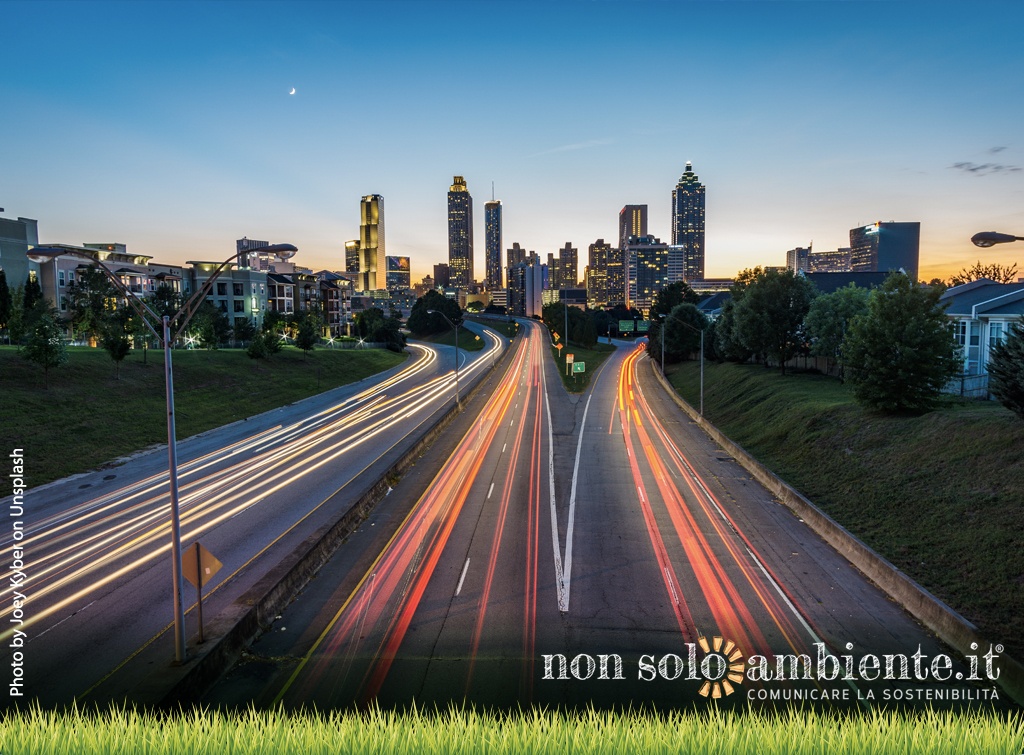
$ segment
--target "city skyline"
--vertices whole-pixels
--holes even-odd
[[[13,117],[0,130],[10,155],[0,185],[4,216],[36,218],[42,243],[84,243],[109,238],[163,262],[226,258],[240,237],[292,242],[300,248],[296,262],[314,269],[344,270],[345,242],[359,235],[355,204],[376,193],[388,199],[388,254],[410,257],[413,281],[447,259],[445,189],[456,174],[478,189],[493,181],[502,202],[503,248],[517,242],[541,255],[616,237],[617,213],[628,204],[649,206],[649,234],[671,239],[671,190],[689,160],[708,188],[705,275],[724,278],[747,266],[784,264],[786,251],[813,242],[816,252],[847,246],[849,229],[878,221],[921,222],[921,278],[944,277],[977,259],[1007,264],[1024,258],[1013,246],[978,251],[968,240],[978,230],[1024,233],[1024,145],[1019,141],[1021,51],[992,39],[991,25],[1024,21],[1024,11],[1010,3],[931,7],[884,3],[562,3],[539,5],[396,3],[392,14],[345,4],[146,3],[12,3],[3,6],[10,28],[40,29],[60,56],[40,56],[35,34],[10,35],[0,53],[3,99]],[[678,68],[656,60],[685,44],[692,75],[678,81]],[[476,208],[474,270],[484,271],[483,208]],[[357,106],[371,66],[376,100],[369,122]],[[446,87],[455,52],[475,64],[459,71],[460,87]],[[382,33],[370,41],[353,32],[373,14]],[[613,91],[630,91],[626,107],[607,97]],[[116,46],[94,47],[100,35],[120,40]],[[500,17],[502,34],[480,35]],[[628,6],[633,24],[619,23]]]

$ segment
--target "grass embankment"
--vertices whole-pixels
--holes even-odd
[[[227,753],[258,755],[365,753],[470,755],[475,753],[557,755],[618,755],[622,753],[726,755],[861,755],[967,753],[974,755],[1004,755],[1022,752],[1024,723],[1018,715],[1006,718],[982,714],[929,713],[912,716],[883,711],[849,718],[795,710],[779,715],[721,713],[713,708],[707,712],[648,716],[641,712],[565,714],[537,711],[490,716],[472,711],[452,710],[439,713],[346,712],[289,714],[280,711],[231,713],[195,711],[169,716],[127,710],[96,714],[43,712],[36,710],[23,715],[8,711],[0,719],[0,750],[38,755],[108,755],[114,753],[160,755]]]
[[[42,369],[19,356],[15,348],[0,347],[0,449],[24,448],[30,487],[96,467],[108,461],[158,443],[166,443],[166,406],[162,350],[150,350],[144,365],[142,352],[133,351],[121,364],[120,379],[115,379],[115,366],[103,349],[69,347],[69,363],[50,371],[48,388],[44,386]],[[408,356],[378,349],[358,350],[317,349],[306,358],[299,349],[284,347],[281,352],[257,363],[240,350],[194,351],[174,350],[173,357],[177,437],[181,439],[355,381],[400,364]]]
[[[486,326],[498,332],[511,340],[519,331],[519,323],[514,320],[509,321],[507,318],[501,318],[482,316],[475,316],[469,315],[465,319],[472,322]]]
[[[560,351],[552,344],[550,349],[555,365],[568,392],[573,393],[584,393],[588,387],[591,379],[605,359],[616,349],[613,345],[597,343],[593,349],[587,349],[575,343],[564,344],[564,346]],[[566,354],[572,354],[574,364],[582,362],[585,366],[585,373],[567,373]]]
[[[864,541],[979,627],[992,641],[1004,643],[1012,656],[1024,660],[1024,486],[1024,422],[995,402],[946,401],[939,409],[920,416],[885,416],[865,411],[854,402],[850,389],[831,378],[808,374],[779,375],[760,366],[705,364],[705,414],[715,425]],[[693,406],[699,401],[699,366],[689,362],[669,372],[670,381]]]
[[[478,351],[484,348],[485,342],[483,338],[473,331],[467,328],[460,327],[458,334],[458,347],[463,350],[468,351]],[[452,346],[456,346],[456,339],[454,330],[449,329],[440,333],[415,338],[420,341],[439,345]]]

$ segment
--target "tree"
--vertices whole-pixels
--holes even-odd
[[[5,271],[0,268],[0,330],[6,329],[13,312],[13,302],[10,289],[8,285]]]
[[[764,356],[766,367],[771,356],[778,362],[781,372],[785,375],[785,362],[795,354],[803,342],[802,325],[815,294],[813,286],[807,279],[788,270],[782,272],[772,269],[768,269],[755,276],[744,288],[741,298],[734,307],[735,332],[740,342],[754,353]]]
[[[77,279],[69,284],[67,291],[68,307],[73,330],[77,334],[92,338],[101,336],[106,315],[115,308],[117,292],[105,273],[98,267],[92,266],[79,269]]]
[[[715,322],[714,337],[714,344],[715,358],[724,361],[731,361],[739,363],[744,363],[752,356],[752,352],[740,340],[736,330],[735,319],[736,302],[732,298],[723,303],[721,314]]]
[[[1005,266],[995,263],[984,265],[979,261],[969,268],[964,268],[949,278],[949,286],[953,287],[984,278],[1003,284],[1016,282],[1017,264],[1013,263]]]
[[[48,388],[48,369],[62,365],[68,361],[63,329],[59,323],[59,314],[55,308],[47,307],[46,311],[40,316],[29,334],[26,342],[20,349],[20,354],[26,359],[43,367],[45,384]]]
[[[22,302],[23,310],[26,312],[32,310],[36,303],[43,299],[43,293],[39,282],[36,276],[30,275],[27,279],[23,287]]]
[[[308,353],[313,350],[319,341],[319,334],[316,320],[313,316],[307,315],[300,320],[298,326],[295,338],[295,345],[304,352],[304,356],[308,358]]]
[[[248,357],[254,360],[258,368],[259,360],[266,359],[271,355],[270,343],[279,343],[278,337],[273,333],[261,331],[254,334],[246,350]]]
[[[811,343],[810,353],[834,362],[840,359],[843,341],[853,318],[867,311],[869,291],[852,283],[831,293],[817,296],[812,302],[804,322],[804,330]]]
[[[115,376],[119,381],[119,372],[120,364],[128,354],[131,348],[131,342],[129,337],[131,326],[129,313],[125,310],[119,310],[106,318],[103,323],[101,329],[100,343],[115,364]]]
[[[673,308],[663,322],[657,323],[652,320],[651,327],[652,331],[649,337],[647,350],[652,359],[660,360],[662,351],[662,338],[664,338],[664,353],[666,363],[674,363],[686,359],[692,354],[700,350],[701,334],[708,326],[708,318],[692,303],[682,303]]]
[[[225,313],[217,308],[211,301],[205,300],[197,309],[190,324],[190,330],[202,347],[211,350],[215,349],[227,342],[231,336],[232,328]]]
[[[867,312],[853,319],[842,349],[842,358],[847,371],[847,380],[853,384],[855,399],[864,406],[886,412],[921,412],[931,408],[943,388],[962,368],[951,324],[939,302],[939,289],[918,286],[906,274],[896,272],[890,275],[883,285],[870,293]]]
[[[253,321],[245,318],[236,318],[236,323],[234,329],[234,335],[237,340],[244,344],[251,341],[255,337],[257,330]]]
[[[674,308],[683,303],[699,304],[700,298],[685,281],[677,281],[666,286],[657,293],[649,314],[652,323],[657,320],[660,316],[669,314]]]
[[[440,314],[429,314],[428,310],[443,313],[454,325],[462,323],[462,313],[457,302],[445,296],[437,290],[431,290],[417,300],[413,307],[407,320],[406,325],[410,332],[419,337],[443,332],[451,327]]]
[[[24,294],[24,290],[22,286],[18,286],[13,291],[11,296],[12,300],[12,310],[8,318],[7,323],[8,339],[11,344],[21,344],[26,335],[28,329],[25,319],[25,313],[23,305]]]
[[[1006,339],[994,347],[991,353],[988,366],[990,391],[1003,405],[1024,419],[1024,316],[1010,330]]]

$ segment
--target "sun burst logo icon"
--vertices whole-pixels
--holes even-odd
[[[698,643],[706,655],[700,665],[701,672],[705,680],[699,691],[701,696],[717,699],[732,694],[735,690],[733,684],[742,684],[744,667],[743,654],[733,641],[717,636],[713,637],[710,645],[706,637],[698,637]]]

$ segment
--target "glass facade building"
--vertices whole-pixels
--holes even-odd
[[[485,203],[485,264],[486,286],[487,290],[493,292],[503,289],[503,271],[501,255],[502,243],[502,208],[500,200],[492,200]]]
[[[686,281],[704,279],[705,261],[705,188],[693,171],[691,163],[687,161],[684,172],[672,193],[672,245],[682,247],[683,276]]]
[[[474,279],[473,257],[474,253],[473,240],[473,216],[472,199],[463,176],[454,176],[448,195],[448,232],[450,281],[452,286],[465,290]]]

